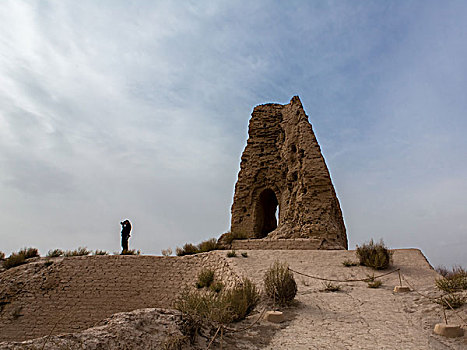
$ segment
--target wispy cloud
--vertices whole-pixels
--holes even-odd
[[[240,155],[246,140],[248,118],[254,105],[266,102],[287,102],[292,95],[299,94],[310,117],[328,163],[345,213],[351,245],[379,235],[395,246],[415,245],[435,255],[436,263],[467,263],[461,254],[447,254],[453,242],[459,242],[467,229],[459,224],[461,207],[465,207],[466,143],[466,46],[462,44],[467,32],[465,21],[467,6],[460,2],[361,3],[334,1],[316,3],[261,1],[253,2],[205,1],[144,3],[76,1],[49,2],[3,1],[0,7],[0,202],[0,217],[5,227],[2,250],[9,251],[31,244],[44,251],[55,246],[69,247],[87,244],[90,248],[118,249],[118,222],[127,216],[136,224],[131,243],[157,254],[161,248],[216,236],[229,228],[229,214]],[[444,247],[435,251],[440,228],[444,229]]]

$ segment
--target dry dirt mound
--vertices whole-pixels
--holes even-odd
[[[141,309],[126,313],[118,313],[103,322],[103,325],[94,327],[81,332],[40,338],[23,342],[18,342],[0,343],[0,349],[4,350],[23,349],[45,349],[49,350],[54,349],[87,349],[91,350],[104,349],[160,349],[169,341],[183,338],[179,325],[181,319],[180,315],[172,310],[158,309]],[[184,348],[189,348],[196,349],[199,347],[191,347],[187,344]]]

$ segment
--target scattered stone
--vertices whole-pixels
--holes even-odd
[[[274,323],[280,323],[284,321],[285,319],[283,312],[277,311],[267,311],[265,314],[264,319],[267,321]]]
[[[401,286],[395,286],[394,288],[394,292],[397,293],[403,293],[410,292],[410,288],[409,287]]]
[[[451,338],[460,337],[464,335],[464,330],[458,325],[450,325],[439,323],[435,325],[434,329],[434,333],[446,337]]]

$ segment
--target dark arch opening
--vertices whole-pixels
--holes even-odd
[[[262,238],[266,237],[269,233],[277,228],[278,222],[278,215],[277,211],[278,207],[278,201],[276,196],[273,190],[269,189],[265,189],[260,195],[256,207],[256,219],[255,236],[258,238]]]

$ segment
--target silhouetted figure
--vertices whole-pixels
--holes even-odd
[[[128,221],[130,220],[126,220],[120,223],[122,226],[121,236],[122,240],[121,242],[122,248],[122,254],[127,251],[128,251],[128,242],[130,235],[131,227],[131,223]]]

